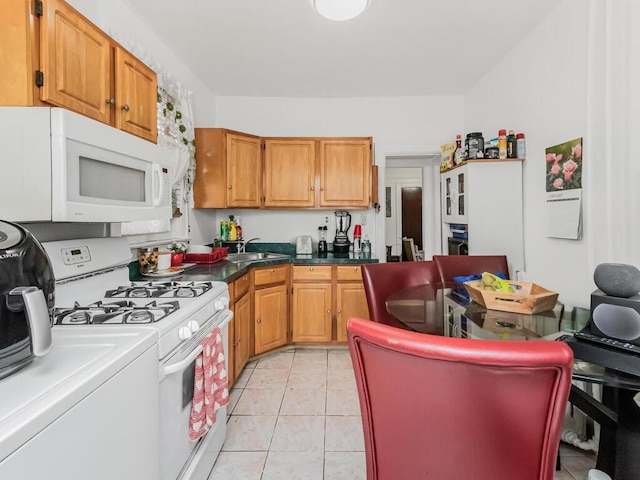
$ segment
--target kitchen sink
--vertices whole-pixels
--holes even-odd
[[[266,260],[286,259],[289,255],[275,253],[265,252],[244,252],[242,253],[233,253],[227,255],[226,260],[236,263],[247,263]]]

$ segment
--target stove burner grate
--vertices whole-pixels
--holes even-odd
[[[111,298],[188,298],[197,297],[203,294],[212,288],[212,282],[183,282],[170,281],[164,282],[133,283],[128,286],[121,286],[112,290],[107,290],[104,297]]]
[[[54,308],[54,324],[59,325],[113,324],[135,324],[154,323],[166,317],[180,308],[178,301],[170,301],[159,303],[155,300],[143,306],[139,306],[132,302],[124,300],[107,303],[99,301],[86,306],[80,306],[76,301],[73,308]]]

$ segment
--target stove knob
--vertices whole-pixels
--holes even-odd
[[[190,328],[185,326],[186,327],[181,327],[179,330],[178,335],[181,340],[186,340],[190,338],[193,334]]]
[[[192,320],[187,323],[187,327],[194,335],[200,328],[200,326],[197,321]]]
[[[220,298],[214,302],[214,307],[216,311],[219,311],[225,309],[227,305],[228,307],[229,301],[230,300],[226,297],[222,297]]]

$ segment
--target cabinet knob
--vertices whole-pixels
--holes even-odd
[[[126,112],[128,112],[130,109],[129,105],[125,104],[123,105],[122,105],[121,109]]]
[[[230,185],[228,185],[228,189],[232,189],[232,186]]]
[[[256,318],[256,323],[260,324],[261,323],[261,319],[259,317],[257,320]]]
[[[309,270],[312,271],[315,269],[312,267],[310,267]]]
[[[274,269],[270,269],[269,271],[270,273],[274,273]]]
[[[330,309],[327,309],[327,314],[329,314],[330,316],[331,313]]]
[[[310,187],[310,190],[313,191],[314,191],[314,187]]]
[[[341,308],[340,310],[339,308],[337,313],[340,314],[342,313]]]
[[[358,271],[359,267],[354,267],[354,271]]]
[[[113,98],[109,98],[107,99],[106,100],[106,104],[109,105],[115,105],[115,99]]]

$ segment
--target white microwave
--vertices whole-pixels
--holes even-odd
[[[0,177],[0,219],[21,222],[51,221],[58,222],[117,222],[171,218],[171,182],[169,168],[162,161],[162,150],[157,145],[89,118],[61,108],[35,107],[0,107],[0,163],[3,173]]]

